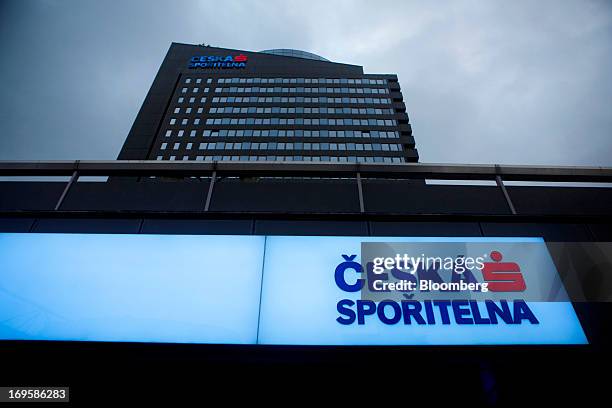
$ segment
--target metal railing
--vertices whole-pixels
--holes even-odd
[[[184,161],[78,161],[0,161],[0,176],[71,176],[55,206],[55,210],[59,210],[71,188],[81,176],[108,176],[149,177],[154,176],[177,177],[209,177],[210,182],[205,203],[204,211],[209,211],[211,199],[215,184],[219,177],[341,177],[355,179],[358,191],[360,212],[364,213],[364,205],[362,179],[367,178],[396,179],[483,180],[495,181],[502,194],[511,213],[516,214],[515,207],[503,181],[562,182],[597,182],[612,183],[612,167],[578,167],[570,166],[558,167],[536,166],[499,165],[426,164],[422,163],[387,164],[287,162],[264,163],[254,162],[208,162]]]

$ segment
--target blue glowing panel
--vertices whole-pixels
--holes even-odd
[[[264,244],[264,236],[115,235],[107,234],[20,234],[0,233],[0,339],[33,340],[70,340],[252,344],[256,342]]]
[[[483,243],[504,251],[507,266],[515,261],[538,273],[526,278],[528,289],[537,294],[549,292],[550,285],[540,278],[558,274],[541,238],[424,238],[209,236],[75,234],[0,234],[0,339],[167,342],[256,344],[366,345],[441,344],[586,344],[586,338],[570,302],[517,301],[510,298],[515,316],[528,309],[527,319],[519,322],[498,321],[494,324],[459,324],[461,316],[475,321],[490,312],[488,302],[476,297],[472,304],[452,304],[446,324],[441,308],[435,312],[435,322],[388,322],[394,307],[403,307],[403,297],[393,302],[385,298],[368,300],[366,291],[348,292],[339,288],[336,271],[340,264],[359,265],[365,246],[375,243],[392,252],[406,243],[411,248],[428,248],[444,252],[449,244],[482,249]],[[367,273],[350,270],[341,276],[349,285],[368,277]],[[528,243],[536,246],[536,253],[509,248],[507,243]],[[565,293],[558,284],[555,293]],[[496,298],[500,308],[506,301]]]
[[[566,301],[546,302],[514,302],[515,297],[509,297],[509,310],[513,310],[516,320],[503,321],[498,318],[496,324],[458,324],[457,316],[464,312],[470,316],[476,315],[474,310],[466,310],[466,305],[451,310],[447,325],[440,311],[431,311],[435,324],[420,324],[413,320],[408,325],[402,321],[390,324],[383,321],[376,313],[364,314],[362,325],[355,317],[358,313],[357,302],[363,299],[361,291],[349,292],[341,290],[335,280],[335,269],[346,260],[341,255],[358,255],[353,261],[359,263],[362,242],[411,243],[423,242],[444,243],[452,242],[491,243],[529,243],[541,247],[541,253],[538,260],[540,267],[555,268],[542,239],[536,238],[437,238],[319,237],[276,236],[267,237],[259,332],[259,344],[316,345],[460,345],[483,344],[586,344],[587,340],[571,303]],[[475,301],[474,306],[486,320],[487,312],[485,301]],[[346,279],[351,285],[364,275],[354,271],[346,274]],[[519,320],[517,316],[533,316],[538,323],[525,319]],[[342,314],[339,305],[340,301],[346,302]],[[498,307],[506,306],[503,300],[497,303]],[[339,323],[338,318],[346,319],[345,324]]]

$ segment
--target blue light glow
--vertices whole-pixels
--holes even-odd
[[[360,292],[347,293],[339,289],[334,280],[334,269],[342,261],[341,254],[359,254],[361,242],[533,242],[545,245],[541,238],[445,238],[252,236],[140,235],[94,234],[25,234],[3,233],[0,237],[0,340],[71,340],[251,344],[362,345],[511,344],[587,344],[586,338],[571,304],[567,302],[530,302],[529,306],[541,324],[451,325],[387,325],[372,317],[364,325],[343,325],[338,323],[336,305],[340,299],[360,299]]]
[[[497,344],[586,344],[587,340],[571,304],[567,302],[530,302],[529,306],[540,320],[540,325],[508,325],[501,323],[497,325],[458,325],[453,322],[450,326],[439,325],[387,325],[375,318],[369,318],[366,325],[340,325],[335,319],[337,302],[342,299],[360,300],[360,292],[349,293],[339,290],[330,274],[334,267],[342,261],[341,254],[359,254],[361,242],[529,242],[545,244],[541,238],[439,238],[417,237],[405,238],[385,237],[282,237],[267,237],[266,255],[259,342],[265,344],[342,345],[424,345]]]
[[[264,237],[252,236],[111,235],[100,234],[0,234],[0,339],[12,339],[214,343],[234,343],[253,344],[256,339]]]

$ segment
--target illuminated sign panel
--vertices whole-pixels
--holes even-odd
[[[256,338],[264,238],[257,236],[210,236],[91,234],[0,234],[0,321],[0,339],[74,340],[253,344]]]
[[[144,235],[88,234],[5,234],[0,234],[0,339],[123,341],[250,344],[334,345],[543,344],[584,344],[588,342],[541,238],[446,238]],[[434,262],[449,254],[454,257],[448,264]]]
[[[188,68],[192,69],[201,68],[233,69],[245,68],[248,60],[247,56],[243,54],[240,54],[235,56],[230,55],[226,56],[193,56],[189,62]]]
[[[544,283],[531,276],[556,274],[552,260],[548,254],[543,240],[532,238],[441,238],[321,237],[267,237],[266,254],[259,332],[259,342],[266,344],[385,345],[442,344],[583,344],[587,342],[571,303],[562,297],[555,297],[553,301],[543,301],[536,295],[544,290]],[[449,245],[459,246],[464,256],[467,250],[485,255],[484,248],[507,246],[507,259],[518,254],[509,250],[516,244],[530,244],[531,252],[521,258],[538,269],[523,271],[527,281],[534,284],[534,293],[512,292],[487,294],[486,301],[482,294],[462,291],[444,291],[440,293],[386,292],[373,294],[362,289],[384,274],[368,279],[369,272],[353,254],[364,254],[364,244],[384,242],[412,247],[418,257],[428,248],[439,249]],[[451,271],[439,274],[439,283],[452,282]],[[480,275],[478,279],[479,283],[485,282]]]

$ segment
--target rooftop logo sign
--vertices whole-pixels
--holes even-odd
[[[236,69],[245,68],[248,58],[245,54],[240,54],[235,56],[230,55],[226,56],[193,56],[189,62],[188,68],[193,69],[202,68],[207,69],[211,68],[215,69]]]

